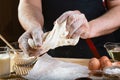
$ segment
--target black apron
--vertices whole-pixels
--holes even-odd
[[[89,21],[98,17],[105,13],[106,11],[104,6],[102,0],[42,0],[42,4],[43,8],[42,6],[45,22],[44,27],[45,31],[49,31],[52,30],[53,26],[53,22],[63,13],[70,10],[80,10],[80,12],[84,13],[88,21]],[[48,53],[53,56],[58,57],[66,57],[83,58],[89,58],[93,57],[93,54],[88,46],[88,45],[84,39],[80,39],[79,43],[75,46],[70,46],[60,47],[53,50],[50,50]],[[100,36],[102,37],[93,38],[92,40],[96,47],[100,55],[102,56],[104,55],[109,56],[108,54],[103,46],[106,42],[115,42],[115,39],[113,34],[109,34],[111,35]]]

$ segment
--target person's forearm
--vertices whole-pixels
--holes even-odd
[[[97,37],[103,35],[111,33],[116,30],[120,28],[119,25],[120,27],[120,6],[115,6],[113,7],[106,13],[102,16],[89,22],[91,28],[89,38]]]
[[[18,17],[20,22],[22,26],[25,30],[29,29],[33,27],[42,27],[44,22],[43,15],[42,14],[42,10],[37,6],[35,6],[27,1],[28,0],[24,1],[26,0],[21,0],[18,8]]]

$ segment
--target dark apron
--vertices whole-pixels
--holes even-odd
[[[44,28],[46,31],[50,31],[53,27],[53,22],[63,13],[70,10],[79,10],[83,13],[84,13],[88,21],[89,21],[96,18],[100,16],[106,12],[105,8],[104,8],[102,0],[42,0],[43,12],[45,21]],[[79,43],[75,46],[70,46],[60,47],[53,50],[50,50],[48,53],[53,56],[58,57],[66,57],[83,58],[89,58],[93,57],[93,54],[88,46],[88,45],[85,40],[81,39],[80,39]],[[113,34],[111,34],[109,35],[103,36],[95,38],[92,39],[92,40],[96,47],[100,55],[102,56],[104,55],[109,56],[104,47],[103,48],[104,43],[109,42],[114,42],[115,40]]]

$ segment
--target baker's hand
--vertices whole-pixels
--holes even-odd
[[[23,51],[31,56],[36,56],[40,54],[41,48],[40,48],[42,44],[42,38],[43,32],[41,28],[39,27],[36,27],[32,28],[28,30],[24,33],[22,35],[19,39],[18,42],[19,42],[19,46]],[[34,43],[34,47],[36,48],[31,47],[28,43],[29,38],[30,39],[32,39]]]
[[[56,21],[60,24],[64,21],[67,20],[67,24],[66,25],[67,29],[69,32],[68,36],[69,38],[73,38],[79,36],[84,39],[88,38],[89,34],[89,25],[87,20],[84,14],[77,10],[73,11],[68,11],[62,14]]]

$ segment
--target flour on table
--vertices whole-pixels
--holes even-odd
[[[45,54],[41,57],[40,57],[36,63],[33,68],[28,74],[29,75],[27,75],[23,77],[29,80],[73,80],[79,77],[88,77],[89,70],[88,69],[86,66],[84,66],[72,63],[60,61],[61,60],[57,60],[53,58],[47,54]]]

